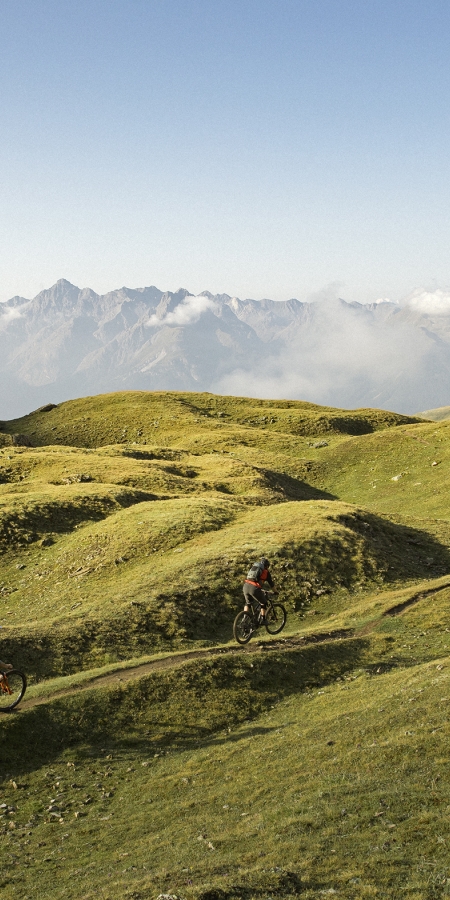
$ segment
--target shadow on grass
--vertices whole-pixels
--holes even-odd
[[[228,582],[228,571],[221,572],[219,565],[206,566],[200,583],[191,588],[173,585],[170,592],[160,594],[157,601],[135,603],[118,609],[113,617],[100,619],[88,618],[72,620],[66,624],[50,628],[45,625],[9,635],[7,652],[20,668],[38,679],[69,674],[98,665],[103,654],[120,660],[164,649],[180,648],[185,641],[227,642],[230,638],[233,619],[242,605],[242,581],[246,560],[237,560]],[[318,592],[330,594],[343,588],[350,591],[357,586],[431,578],[450,572],[450,552],[447,546],[426,532],[360,510],[334,515],[331,503],[329,518],[341,527],[333,533],[318,534],[286,543],[274,552],[274,575],[289,615],[317,602]]]
[[[338,500],[338,497],[327,492],[314,487],[306,482],[283,473],[266,469],[257,469],[264,477],[269,486],[274,490],[281,491],[288,500],[308,501],[311,500]]]
[[[366,511],[358,511],[351,515],[339,515],[336,520],[352,532],[357,542],[364,541],[367,560],[365,566],[368,577],[376,573],[383,573],[385,581],[396,581],[401,578],[432,577],[450,572],[450,549],[428,532],[398,523]]]
[[[211,742],[224,743],[243,738],[222,733],[226,730],[250,721],[283,699],[311,687],[327,684],[360,664],[370,645],[369,638],[352,638],[271,653],[197,660],[176,668],[153,673],[120,687],[95,689],[73,694],[30,709],[3,716],[0,721],[2,752],[2,768],[17,774],[47,764],[67,749],[85,743],[102,746],[111,741],[123,747],[138,745],[143,754],[153,754],[162,747],[184,750]],[[255,734],[263,733],[258,725]]]

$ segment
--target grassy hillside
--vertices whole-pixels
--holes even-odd
[[[8,773],[2,789],[4,836],[1,847],[1,884],[5,896],[63,898],[153,898],[164,892],[187,898],[302,896],[317,899],[332,890],[347,898],[383,896],[447,897],[449,821],[448,723],[446,719],[449,637],[440,625],[450,617],[449,589],[415,603],[398,616],[380,616],[363,635],[296,648],[278,646],[270,653],[256,652],[186,664],[182,669],[148,675],[128,686],[116,685],[60,699],[4,720],[3,734]]]
[[[450,872],[446,860],[447,830],[445,687],[450,635],[450,526],[447,499],[450,426],[375,410],[336,410],[293,401],[263,401],[199,394],[127,392],[48,406],[16,421],[0,423],[0,591],[2,602],[0,658],[11,658],[28,672],[31,687],[17,714],[1,718],[4,768],[0,802],[1,886],[8,898],[156,898],[161,893],[202,900],[307,896],[441,898],[450,892]],[[249,563],[264,552],[271,558],[273,574],[288,612],[288,625],[277,640],[263,635],[244,652],[231,642],[232,620],[242,605],[242,582]]]
[[[185,446],[186,436],[190,445],[209,434],[212,439],[213,449],[217,449],[215,438],[219,437],[219,446],[238,432],[279,433],[286,435],[314,435],[326,433],[363,434],[386,427],[417,420],[413,418],[379,410],[341,410],[298,401],[270,401],[218,396],[206,393],[156,392],[128,392],[122,392],[70,401],[56,406],[50,405],[19,419],[1,423],[4,435],[26,434],[34,446],[60,444],[82,447],[94,447],[131,441],[144,444],[157,442]]]
[[[439,421],[450,418],[450,406],[444,406],[446,407],[435,408],[437,409],[428,410],[418,414],[418,416],[423,418],[428,419],[435,421]]]

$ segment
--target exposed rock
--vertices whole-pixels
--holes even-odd
[[[28,436],[20,434],[13,434],[11,437],[11,442],[13,446],[32,447],[33,445],[31,440]]]

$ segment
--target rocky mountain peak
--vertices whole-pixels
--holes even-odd
[[[149,390],[177,389],[306,400],[340,407],[377,406],[407,413],[448,405],[450,394],[450,314],[434,313],[392,303],[359,304],[341,300],[303,303],[293,298],[285,302],[245,299],[204,291],[196,296],[183,287],[172,293],[155,287],[123,288],[100,295],[88,287],[81,289],[63,278],[31,300],[16,296],[0,306],[0,419],[17,416],[44,404],[82,395],[127,388]]]

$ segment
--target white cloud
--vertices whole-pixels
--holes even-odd
[[[206,296],[196,296],[188,295],[176,306],[174,310],[169,311],[166,315],[161,318],[154,313],[146,323],[148,327],[179,326],[184,326],[196,323],[206,311],[216,309],[217,305],[214,300]]]
[[[292,324],[281,352],[267,344],[267,355],[261,362],[260,371],[238,369],[224,376],[213,385],[212,389],[218,393],[237,394],[267,398],[306,399],[314,402],[339,406],[358,406],[369,401],[378,391],[383,390],[383,398],[402,380],[412,361],[418,373],[427,350],[427,339],[420,329],[418,333],[405,324],[400,332],[382,318],[378,320],[368,311],[339,301],[326,300],[311,305],[308,320],[298,325]]]
[[[15,307],[4,307],[0,303],[0,331],[5,330],[8,326],[10,322],[21,317],[23,314],[23,307],[19,308]]]
[[[450,313],[450,291],[446,291],[439,289],[432,291],[426,291],[422,289],[416,289],[404,300],[404,305],[421,312],[429,314],[446,315]]]

